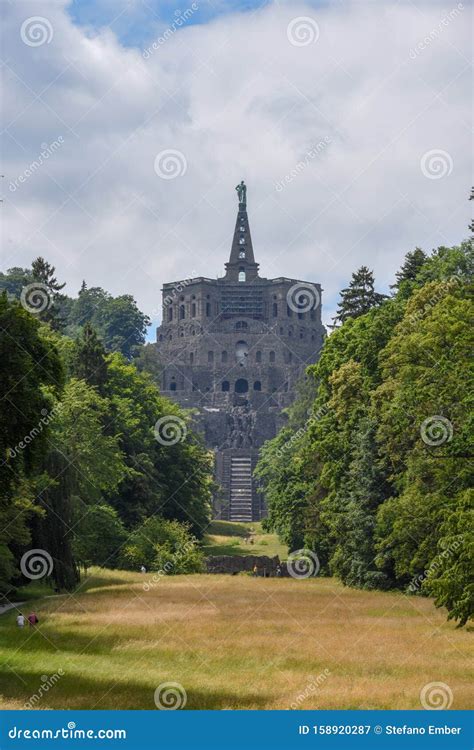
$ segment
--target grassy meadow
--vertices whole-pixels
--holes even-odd
[[[287,547],[280,542],[277,535],[263,531],[261,522],[231,522],[218,520],[211,523],[208,528],[208,532],[204,539],[203,551],[207,555],[265,555],[271,557],[278,555],[282,561],[287,558]]]
[[[436,610],[430,600],[397,594],[346,589],[334,579],[315,578],[305,580],[252,578],[248,576],[193,575],[162,578],[145,590],[144,583],[153,583],[151,575],[94,569],[73,595],[49,597],[24,605],[25,615],[34,609],[41,620],[38,629],[20,631],[16,626],[14,609],[0,617],[0,708],[22,708],[48,676],[61,675],[33,706],[42,709],[155,709],[154,690],[163,682],[179,682],[187,692],[187,709],[358,709],[420,709],[419,691],[429,682],[445,682],[453,692],[453,709],[467,708],[472,700],[468,671],[470,633],[446,622],[445,612]]]

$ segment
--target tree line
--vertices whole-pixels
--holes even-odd
[[[297,399],[288,411],[288,422],[275,438],[264,445],[257,471],[269,506],[268,528],[276,531],[292,551],[307,549],[318,555],[322,573],[339,577],[345,585],[369,589],[397,589],[411,594],[434,595],[436,606],[446,606],[449,617],[464,626],[474,609],[472,574],[473,553],[472,428],[472,293],[473,247],[469,241],[455,247],[439,247],[428,256],[420,248],[408,253],[388,297],[375,293],[373,274],[364,266],[356,272],[348,288],[342,291],[332,334],[327,338],[319,362],[309,368]]]
[[[10,596],[16,587],[34,578],[25,567],[29,549],[41,550],[51,562],[49,573],[57,589],[73,589],[79,579],[80,564],[159,569],[173,557],[173,572],[200,568],[201,558],[197,544],[209,522],[212,485],[211,457],[189,425],[189,416],[174,403],[161,396],[141,352],[148,320],[129,296],[115,298],[99,288],[89,290],[84,283],[76,299],[67,298],[55,276],[55,269],[39,257],[28,270],[15,268],[0,276],[0,367],[2,386],[0,413],[0,593]],[[187,550],[185,555],[175,556],[177,548]]]

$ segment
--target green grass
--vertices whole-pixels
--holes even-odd
[[[165,682],[180,682],[187,695],[186,709],[272,709],[296,707],[306,709],[347,709],[351,708],[420,709],[420,690],[430,682],[445,682],[453,694],[452,709],[468,708],[473,699],[469,668],[472,635],[446,621],[445,612],[434,608],[431,600],[391,593],[347,589],[333,579],[316,578],[304,580],[211,575],[173,576],[153,582],[152,575],[96,569],[73,595],[42,599],[31,604],[41,620],[38,629],[17,629],[14,610],[0,617],[0,708],[21,708],[39,691],[45,677],[58,676],[56,683],[35,702],[36,709],[155,709],[154,694],[157,687]],[[320,675],[325,677],[310,689]]]
[[[214,521],[210,524],[208,532],[204,539],[203,548],[205,555],[236,555],[240,556],[251,555],[266,555],[272,557],[277,555],[283,560],[287,558],[287,547],[280,542],[276,534],[270,534],[263,531],[261,522],[241,523],[222,521]],[[245,538],[251,538],[251,543],[247,542]]]

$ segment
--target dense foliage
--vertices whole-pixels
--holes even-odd
[[[130,360],[134,347],[141,342],[145,319],[130,296],[114,299],[101,290],[82,289],[78,299],[71,301],[61,293],[63,286],[54,278],[55,269],[42,259],[36,260],[30,272],[14,268],[0,279],[5,290],[0,296],[0,368],[2,387],[0,422],[0,592],[6,595],[33,576],[24,561],[31,549],[40,550],[46,569],[57,589],[72,589],[79,581],[79,565],[129,566],[156,565],[167,555],[176,554],[178,544],[184,544],[179,565],[172,572],[198,569],[199,555],[194,548],[195,540],[201,538],[209,521],[212,480],[211,457],[191,428],[189,416],[162,395],[146,370],[146,358],[142,357],[140,370]],[[160,528],[152,557],[141,560],[139,540],[147,523],[149,529]],[[169,439],[169,431],[157,432],[156,424],[169,424],[178,431],[176,439]],[[36,296],[25,298],[25,288],[32,289]]]
[[[258,470],[269,504],[269,524],[293,550],[307,547],[318,554],[323,572],[339,576],[347,585],[369,588],[399,588],[408,592],[433,594],[438,605],[447,606],[449,615],[463,625],[473,613],[472,564],[472,495],[470,489],[473,452],[472,407],[472,246],[467,242],[455,248],[439,248],[428,258],[419,249],[408,255],[396,279],[394,296],[383,301],[374,299],[370,310],[360,314],[359,303],[366,304],[366,294],[359,301],[351,294],[351,303],[358,311],[327,339],[319,363],[309,368],[305,393],[290,410],[288,423],[275,439],[264,445]]]
[[[86,325],[92,326],[108,352],[119,351],[128,359],[140,352],[140,346],[144,343],[147,327],[150,323],[149,318],[139,310],[133,297],[129,295],[114,297],[100,287],[88,288],[84,281],[76,298],[71,298],[60,292],[65,285],[59,283],[55,276],[55,269],[41,257],[32,262],[31,268],[27,269],[16,267],[10,269],[5,273],[0,273],[0,291],[6,291],[10,299],[20,299],[27,289],[28,294],[27,298],[36,317],[73,338],[77,337]],[[34,297],[35,289],[39,289],[39,297]]]

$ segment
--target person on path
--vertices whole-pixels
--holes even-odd
[[[19,628],[23,628],[25,624],[25,618],[23,614],[19,613],[16,619],[17,625]]]
[[[253,577],[257,577],[258,575],[258,569],[256,563],[253,568]]]

